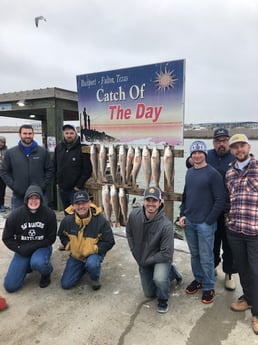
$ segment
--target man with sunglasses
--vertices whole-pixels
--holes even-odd
[[[236,271],[233,265],[233,259],[232,254],[227,238],[226,234],[225,215],[224,210],[220,215],[217,221],[217,229],[215,233],[214,252],[214,267],[216,268],[222,260],[222,269],[225,274],[225,289],[229,291],[235,290],[236,286],[235,282],[232,276]],[[234,160],[234,156],[231,153],[229,147],[229,131],[224,128],[215,129],[213,136],[213,149],[208,150],[207,160],[206,158],[207,163],[214,167],[222,176],[225,180],[225,175],[230,163]],[[222,249],[222,256],[221,253],[221,247]]]

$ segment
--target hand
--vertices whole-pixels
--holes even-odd
[[[185,227],[185,221],[186,217],[185,216],[181,216],[183,217],[180,217],[178,222],[180,226],[181,227]]]

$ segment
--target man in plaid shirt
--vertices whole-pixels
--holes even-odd
[[[251,309],[252,317],[252,326],[254,333],[258,335],[258,162],[250,152],[250,145],[247,137],[243,134],[235,134],[230,138],[229,143],[230,149],[236,160],[231,163],[229,169],[226,174],[226,186],[228,191],[229,201],[229,210],[226,217],[228,231],[227,234],[232,251],[236,268],[239,274],[241,284],[243,291],[243,295],[235,302],[231,304],[232,311],[243,311]]]

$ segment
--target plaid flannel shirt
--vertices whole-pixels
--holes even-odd
[[[251,155],[251,159],[249,163],[243,171],[240,170],[235,167],[235,161],[230,164],[230,167],[226,174],[225,180],[229,198],[229,208],[226,219],[228,229],[232,231],[242,233],[249,236],[258,236],[258,161]]]

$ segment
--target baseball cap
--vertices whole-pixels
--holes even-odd
[[[150,187],[146,189],[145,188],[144,195],[144,200],[148,198],[152,198],[157,200],[161,200],[162,198],[161,193],[159,189],[155,187]]]
[[[202,141],[198,141],[200,140],[196,141],[195,141],[191,144],[190,149],[190,154],[191,156],[193,152],[197,152],[198,151],[203,152],[206,156],[207,154],[207,148],[206,144]]]
[[[213,136],[214,139],[220,137],[220,136],[224,136],[229,137],[229,131],[227,129],[223,128],[219,128],[215,130]]]
[[[74,204],[81,201],[88,202],[90,199],[88,193],[85,191],[79,191],[74,194],[73,202]]]
[[[249,144],[249,141],[246,135],[244,134],[236,134],[232,136],[229,141],[229,146],[230,146],[236,143],[240,143],[240,142]]]
[[[76,131],[76,130],[74,126],[70,124],[65,124],[63,127],[63,131],[65,131],[67,129],[72,129],[75,133]]]

